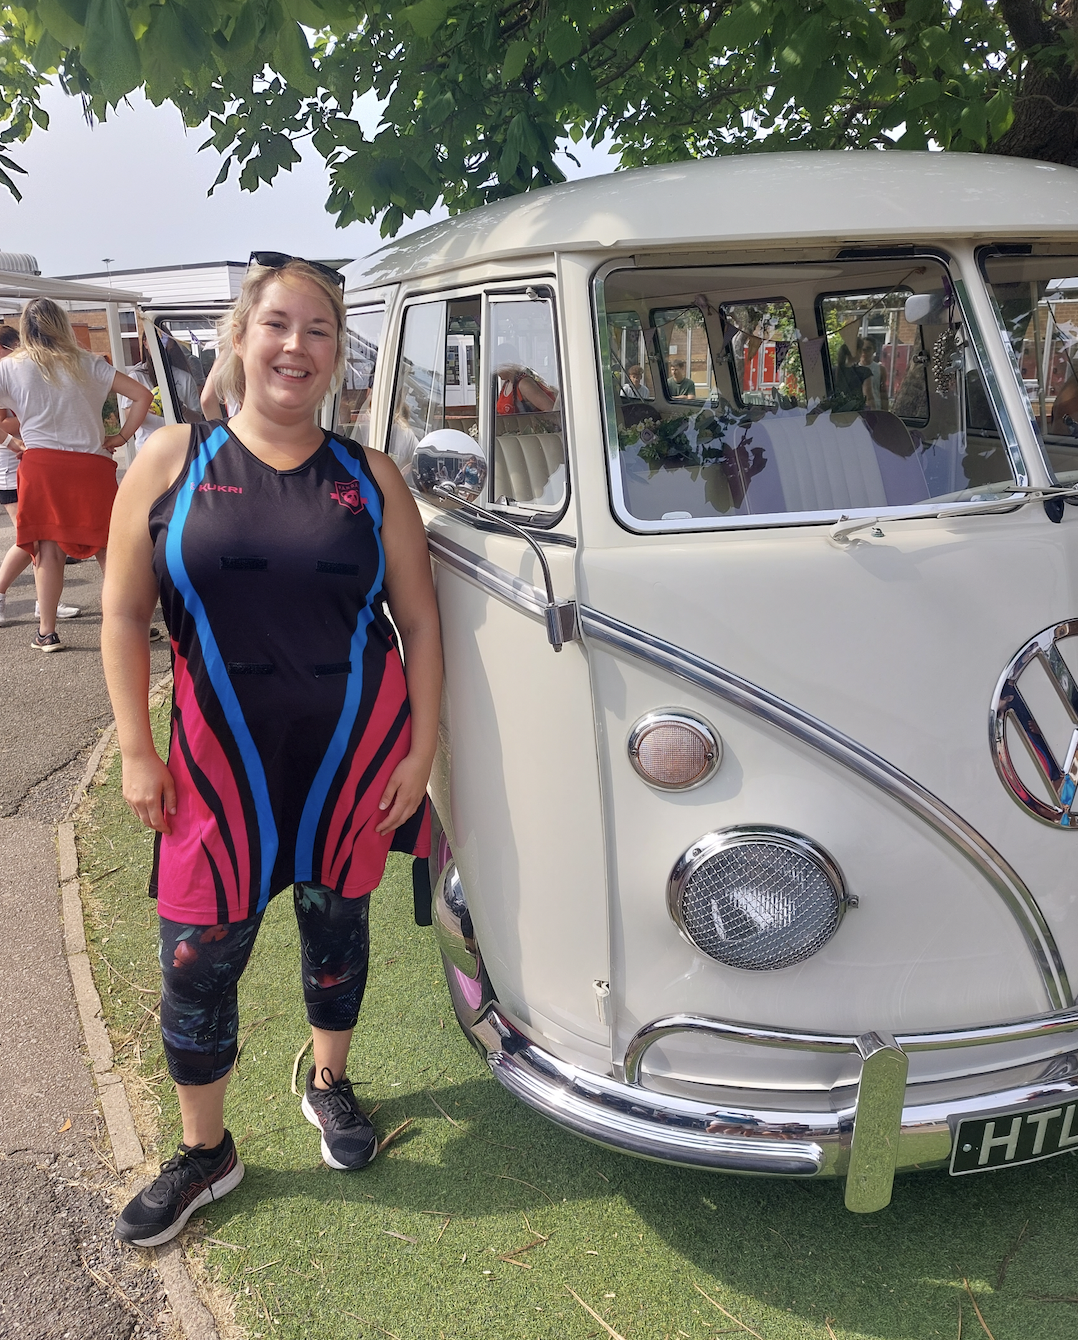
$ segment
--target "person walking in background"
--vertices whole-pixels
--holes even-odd
[[[431,843],[426,789],[437,739],[441,684],[439,624],[425,534],[415,501],[391,458],[319,428],[318,407],[343,374],[346,330],[339,276],[325,267],[275,253],[273,264],[252,264],[231,316],[227,349],[214,378],[221,397],[243,406],[228,422],[162,427],[143,448],[121,484],[110,532],[102,647],[123,762],[123,795],[139,819],[157,834],[151,890],[158,903],[162,969],[161,1028],[168,1069],[177,1086],[184,1141],[154,1181],[128,1203],[115,1224],[118,1238],[148,1248],[174,1238],[194,1211],[236,1188],[245,1172],[224,1121],[225,1088],[238,1054],[237,987],[270,899],[291,884],[300,937],[301,978],[314,1051],[300,1110],[320,1132],[322,1160],[334,1169],[362,1169],[378,1152],[374,1129],[345,1076],[350,1045],[366,984],[369,957],[368,894],[380,884],[389,848],[426,856]],[[146,633],[159,597],[173,647],[173,716],[168,766],[155,751],[147,702],[150,669]]]
[[[145,331],[141,337],[140,350],[140,361],[127,369],[127,374],[134,380],[147,387],[151,393],[151,405],[145,417],[133,436],[136,452],[141,449],[152,433],[165,424],[165,420],[161,412],[161,394],[156,370],[147,343]],[[118,401],[126,416],[132,404],[125,396]]]
[[[14,413],[21,427],[15,542],[34,559],[40,626],[31,646],[48,653],[63,649],[54,627],[64,579],[65,554],[78,558],[96,556],[104,572],[109,518],[116,489],[114,451],[131,437],[144,418],[152,398],[148,389],[124,374],[116,372],[104,358],[79,348],[66,313],[51,298],[36,298],[25,304],[20,321],[21,348],[0,362],[0,407]],[[106,438],[101,410],[110,391],[127,397],[133,404],[122,433]]]
[[[0,501],[14,526],[16,523],[18,494],[17,475],[18,457],[15,452],[23,450],[18,419],[8,409],[0,412]],[[32,562],[32,555],[16,543],[11,545],[0,564],[0,625],[6,621],[6,594],[12,583]],[[0,359],[7,357],[19,347],[19,333],[14,327],[3,324],[0,328]],[[57,604],[56,618],[63,619],[76,617],[81,613],[80,608],[62,603]],[[35,603],[35,618],[40,611]]]

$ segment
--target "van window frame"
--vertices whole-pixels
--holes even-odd
[[[487,456],[488,472],[485,492],[480,502],[487,509],[529,529],[549,533],[565,519],[571,500],[571,476],[568,446],[568,420],[563,408],[563,433],[566,461],[566,480],[563,498],[558,508],[538,511],[514,504],[493,503],[493,403],[486,373],[489,357],[487,341],[489,302],[527,298],[531,289],[550,306],[555,355],[563,404],[565,399],[564,366],[558,308],[558,292],[552,275],[537,275],[518,279],[458,284],[443,289],[415,290],[405,293],[397,304],[391,332],[393,346],[392,365],[385,370],[389,385],[385,424],[377,445],[372,442],[372,448],[388,454],[408,310],[419,305],[439,303],[446,307],[454,301],[478,298],[482,304],[477,405],[480,428],[479,442]],[[455,520],[479,530],[490,530],[493,524],[458,511],[452,513]],[[423,495],[410,484],[413,495],[423,500]],[[551,540],[562,538],[552,533]]]
[[[558,320],[557,297],[553,284],[546,280],[507,289],[500,286],[483,289],[483,315],[480,339],[480,366],[479,407],[481,416],[480,441],[482,445],[484,427],[488,435],[488,479],[484,505],[497,514],[504,514],[516,524],[543,530],[549,530],[564,517],[570,502],[570,478],[564,371]],[[555,507],[537,508],[517,503],[499,503],[493,500],[494,466],[493,459],[494,437],[494,399],[488,373],[491,365],[491,350],[488,343],[491,329],[490,307],[502,302],[529,300],[534,292],[536,300],[549,305],[555,361],[557,369],[565,471],[565,485],[561,502]]]
[[[387,334],[387,319],[390,305],[384,296],[346,305],[345,316],[345,327],[346,333],[345,356],[347,361],[347,329],[349,319],[357,315],[381,314],[381,325],[374,372],[368,405],[373,405],[375,391],[378,384],[378,376],[383,359]],[[330,398],[330,402],[323,413],[322,420],[323,425],[336,434],[338,427],[338,421],[344,390],[344,378],[341,384]]]
[[[835,395],[835,368],[829,347],[823,303],[828,299],[867,296],[874,292],[881,292],[885,290],[873,290],[869,285],[859,288],[832,290],[818,293],[813,303],[817,334],[823,336],[824,342],[822,349],[822,366],[825,384],[829,395]],[[929,423],[929,417],[919,419],[903,416],[907,426],[922,427]],[[926,364],[924,371],[927,399],[929,370]],[[896,293],[901,291],[902,285],[886,291]],[[915,292],[907,286],[907,297]],[[889,394],[895,394],[892,387]]]
[[[764,270],[775,261],[732,260],[728,253],[709,264],[697,254],[685,262],[675,255],[638,266],[635,256],[626,255],[605,262],[595,268],[590,279],[595,366],[605,441],[608,501],[615,522],[628,533],[644,535],[683,535],[733,531],[790,529],[834,524],[842,517],[901,514],[902,508],[857,508],[844,511],[834,508],[811,514],[772,513],[730,517],[699,517],[675,520],[650,520],[634,517],[626,507],[621,488],[616,406],[612,381],[603,374],[610,361],[608,342],[605,284],[611,275],[622,270],[656,271],[683,268],[746,268],[757,263]],[[816,257],[783,263],[806,266],[848,262],[933,260],[943,267],[954,287],[957,305],[971,337],[970,346],[998,423],[1001,445],[1005,452],[1018,490],[1028,484],[1029,466],[1021,450],[1016,430],[1002,397],[994,369],[964,281],[954,276],[955,260],[948,251],[932,246],[896,246],[892,248],[844,248],[831,258]],[[947,504],[941,504],[940,511],[946,513]]]

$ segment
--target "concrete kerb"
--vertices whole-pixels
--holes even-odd
[[[94,984],[87,947],[73,818],[84,800],[115,734],[114,722],[104,732],[90,758],[56,834],[66,956],[101,1110],[105,1121],[117,1171],[126,1172],[144,1162],[145,1154],[137,1133],[122,1076],[114,1068],[114,1054],[102,1016],[101,1000]],[[173,1312],[187,1340],[219,1340],[216,1325],[187,1270],[182,1250],[176,1240],[156,1249],[157,1266]],[[150,689],[150,705],[161,699],[171,686],[172,676],[167,674]]]

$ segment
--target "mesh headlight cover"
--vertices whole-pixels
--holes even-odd
[[[707,955],[729,966],[758,971],[779,969],[801,962],[822,948],[836,932],[848,902],[841,874],[825,851],[801,835],[776,828],[744,827],[705,836],[680,859],[670,879],[669,908],[682,933]]]

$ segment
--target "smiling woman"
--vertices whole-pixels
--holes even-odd
[[[375,1156],[378,1141],[345,1076],[349,1045],[365,987],[368,961],[367,894],[379,884],[390,847],[424,856],[430,851],[426,788],[436,741],[441,665],[437,614],[424,534],[416,506],[392,460],[319,429],[316,411],[343,367],[345,329],[340,290],[323,268],[282,256],[280,265],[252,265],[230,320],[231,343],[216,375],[220,394],[243,402],[230,422],[166,427],[153,435],[124,479],[110,540],[115,547],[104,596],[103,650],[124,765],[124,797],[140,819],[158,835],[150,893],[158,899],[162,953],[162,1032],[170,1072],[178,1087],[185,1141],[154,1183],[128,1204],[117,1224],[118,1237],[146,1247],[175,1237],[194,1209],[238,1186],[244,1171],[223,1121],[224,1091],[238,1051],[237,986],[270,898],[291,884],[300,928],[303,990],[313,1034],[313,1058],[301,1110],[320,1129],[323,1160],[334,1169],[359,1169]],[[173,646],[174,698],[168,766],[153,748],[147,709],[146,629],[159,597]],[[394,624],[408,663],[402,666]]]

